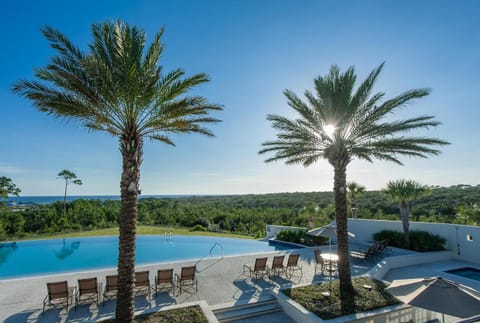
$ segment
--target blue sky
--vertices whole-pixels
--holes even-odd
[[[39,30],[44,25],[49,25],[63,32],[75,43],[84,48],[91,38],[90,24],[120,19],[144,29],[151,38],[164,25],[166,47],[161,63],[167,71],[181,66],[188,74],[206,72],[212,81],[197,88],[196,92],[223,106],[225,110],[215,115],[224,122],[213,126],[215,139],[191,135],[175,137],[176,148],[148,140],[145,145],[141,184],[143,194],[228,194],[332,190],[333,170],[324,160],[306,169],[302,165],[288,166],[281,162],[264,164],[265,157],[257,154],[263,141],[274,139],[275,134],[265,117],[269,112],[294,117],[282,93],[286,88],[301,94],[307,89],[311,90],[314,78],[327,73],[331,64],[338,64],[342,70],[354,65],[360,80],[384,60],[386,65],[376,85],[376,91],[385,91],[389,98],[411,88],[432,88],[432,94],[394,116],[399,118],[427,114],[436,116],[443,125],[423,134],[442,138],[451,142],[441,155],[427,159],[402,159],[405,167],[383,162],[368,163],[355,161],[349,165],[347,180],[359,181],[370,190],[383,188],[388,180],[401,178],[414,179],[428,185],[479,184],[480,92],[480,1],[289,1],[275,0],[185,1],[98,1],[1,1],[0,8],[2,39],[0,85],[1,128],[0,176],[9,176],[22,190],[22,195],[63,195],[62,184],[55,175],[63,169],[73,170],[83,181],[85,185],[69,189],[72,195],[119,194],[121,160],[116,139],[104,133],[92,133],[74,124],[55,119],[34,109],[29,101],[11,93],[11,83],[22,78],[32,79],[33,68],[46,65],[53,52]]]

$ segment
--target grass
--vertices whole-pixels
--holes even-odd
[[[282,292],[304,307],[318,316],[322,319],[326,320],[342,316],[340,303],[339,280],[331,281],[331,297],[321,295],[325,292],[329,292],[330,287],[328,282],[285,290]],[[360,277],[352,280],[355,292],[355,311],[356,313],[392,305],[400,302],[383,289],[387,287],[381,282],[368,277]],[[370,291],[362,286],[369,285],[373,288]]]
[[[201,306],[196,305],[196,306],[182,308],[158,312],[150,314],[146,314],[135,317],[134,322],[139,323],[155,323],[159,322],[184,323],[189,322],[208,323],[208,321],[200,307]],[[115,321],[111,320],[102,322],[112,323]]]
[[[200,231],[190,231],[189,228],[170,227],[162,226],[137,226],[137,235],[162,235],[166,232],[175,235],[185,235],[206,236],[227,237],[249,239],[253,239],[253,237],[249,236],[235,234]],[[101,236],[118,236],[119,232],[117,227],[113,228],[99,229],[84,231],[79,231],[66,233],[50,234],[43,234],[29,235],[21,238],[20,240],[45,239],[52,239],[65,238],[78,237]]]

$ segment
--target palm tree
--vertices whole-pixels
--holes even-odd
[[[390,181],[387,183],[387,187],[383,192],[392,200],[399,203],[400,218],[401,217],[404,235],[404,243],[406,248],[409,248],[409,213],[411,205],[414,200],[431,193],[428,187],[417,182],[412,180],[405,180],[400,180]]]
[[[358,196],[362,195],[365,191],[365,187],[358,183],[354,182],[348,182],[347,184],[347,188],[348,192],[347,194],[349,197],[350,206],[352,214],[352,218],[356,219],[357,217],[357,207],[356,200]]]
[[[0,208],[5,206],[4,200],[6,200],[10,194],[11,195],[18,196],[21,191],[12,181],[10,178],[1,175],[0,180]]]
[[[119,21],[108,23],[96,24],[92,26],[93,39],[86,53],[77,47],[60,32],[50,27],[45,27],[41,30],[57,54],[47,66],[35,70],[36,81],[19,80],[14,84],[13,91],[33,101],[34,106],[41,111],[63,119],[76,121],[91,130],[105,132],[118,138],[120,151],[122,156],[122,171],[120,184],[121,198],[121,208],[119,222],[119,245],[118,266],[119,284],[116,311],[117,322],[133,322],[133,295],[135,258],[135,241],[140,172],[145,138],[156,140],[175,146],[168,134],[192,133],[213,136],[212,132],[202,125],[220,122],[208,114],[214,110],[222,110],[220,106],[208,103],[206,98],[196,95],[186,95],[188,91],[197,85],[210,81],[204,73],[186,77],[180,68],[164,73],[158,62],[165,46],[161,41],[163,27],[155,36],[152,43],[146,48],[146,33],[134,26]]]
[[[69,183],[77,185],[81,185],[83,184],[81,180],[77,178],[76,174],[68,170],[62,170],[57,176],[62,179],[65,180],[64,201],[64,217],[66,214],[66,206],[67,188]]]
[[[334,178],[335,212],[336,212],[340,287],[342,312],[346,314],[354,311],[354,293],[351,281],[349,258],[346,203],[346,172],[348,164],[355,158],[371,162],[375,159],[390,161],[402,165],[398,155],[405,155],[411,157],[426,157],[431,154],[435,155],[441,152],[433,147],[449,144],[441,139],[404,135],[409,131],[414,129],[435,127],[441,124],[431,116],[423,116],[397,121],[387,121],[385,118],[415,99],[421,98],[429,94],[428,89],[416,89],[405,92],[391,99],[384,100],[384,93],[370,94],[383,65],[381,64],[354,90],[356,78],[353,66],[341,74],[337,66],[332,66],[328,75],[314,79],[315,93],[305,91],[306,103],[295,94],[287,89],[284,93],[289,105],[299,114],[299,118],[291,119],[278,115],[268,115],[267,119],[272,122],[272,127],[278,131],[277,140],[264,142],[260,153],[275,153],[266,162],[285,160],[286,164],[303,164],[306,168],[320,159],[325,159],[333,166]]]

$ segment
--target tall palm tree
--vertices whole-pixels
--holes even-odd
[[[349,198],[350,206],[352,214],[352,218],[356,219],[357,217],[357,213],[358,209],[357,208],[356,199],[365,192],[365,186],[355,182],[349,182],[347,184],[347,188],[348,192],[347,194]]]
[[[411,205],[414,200],[431,193],[428,187],[417,182],[412,180],[406,180],[402,179],[400,180],[390,181],[387,183],[387,187],[383,192],[392,200],[399,203],[399,208],[402,224],[404,235],[404,243],[406,248],[409,248],[410,243],[409,240],[409,213]]]
[[[384,100],[384,93],[370,94],[383,65],[381,64],[354,90],[356,78],[353,66],[342,74],[337,66],[332,66],[328,75],[314,79],[315,94],[309,91],[305,92],[306,101],[302,101],[296,94],[288,90],[284,92],[289,105],[299,114],[299,118],[291,119],[278,115],[268,115],[267,119],[272,122],[272,127],[278,131],[277,140],[264,142],[260,153],[275,153],[266,162],[285,160],[286,164],[303,164],[306,168],[320,159],[326,159],[334,168],[334,187],[339,263],[339,271],[342,313],[351,313],[354,309],[354,295],[350,271],[347,226],[346,197],[346,172],[348,164],[355,158],[366,160],[372,163],[374,158],[389,161],[402,165],[398,155],[405,155],[411,157],[426,157],[431,154],[435,155],[441,152],[433,147],[449,144],[439,139],[404,134],[413,129],[435,127],[441,124],[431,116],[421,116],[398,121],[386,121],[386,117],[415,99],[421,98],[429,94],[428,89],[416,89],[405,92],[391,99]]]
[[[62,170],[57,176],[62,179],[65,180],[64,201],[64,218],[66,215],[66,201],[68,184],[82,185],[83,184],[81,180],[77,178],[76,174],[68,170]]]
[[[118,138],[120,151],[122,156],[122,171],[120,184],[121,198],[121,208],[119,222],[119,245],[118,266],[119,284],[116,311],[117,321],[129,322],[133,320],[133,297],[135,254],[135,240],[140,173],[143,151],[143,143],[145,138],[157,140],[170,145],[175,145],[168,134],[191,133],[213,136],[212,132],[203,125],[220,121],[208,115],[213,110],[222,110],[220,106],[208,103],[205,97],[185,94],[192,88],[210,80],[204,73],[188,76],[180,69],[164,73],[158,62],[165,46],[161,41],[163,27],[155,36],[151,44],[146,48],[146,36],[144,31],[120,21],[110,23],[94,24],[92,28],[93,39],[86,52],[77,47],[60,32],[50,27],[45,27],[41,30],[57,54],[47,66],[35,70],[36,79],[32,81],[20,80],[14,84],[13,91],[33,101],[34,106],[41,111],[60,118],[74,120],[91,130],[105,132]]]

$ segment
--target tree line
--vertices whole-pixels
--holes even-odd
[[[199,224],[209,231],[228,232],[250,235],[263,238],[266,224],[271,224],[308,227],[315,227],[324,225],[335,219],[334,197],[332,192],[299,192],[256,195],[210,196],[199,196],[175,198],[140,198],[138,208],[138,223],[144,225],[157,225],[191,227]],[[67,232],[113,227],[117,226],[120,212],[120,201],[80,200],[66,203],[65,213],[63,201],[17,210],[3,208],[0,212],[0,236],[2,240],[26,237],[36,234]],[[480,186],[457,185],[449,187],[436,187],[431,189],[431,194],[414,201],[411,210],[411,219],[417,221],[451,223],[478,225],[480,221],[480,212],[477,203],[480,199]],[[389,200],[382,191],[366,191],[356,199],[357,218],[399,220],[398,204]]]

